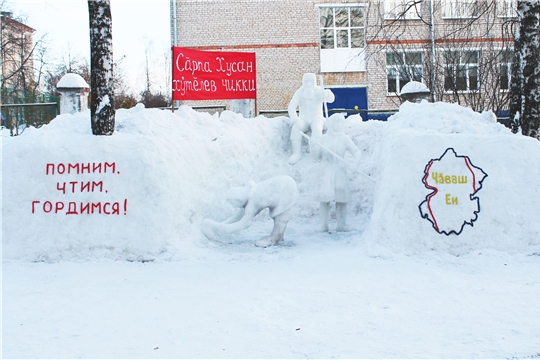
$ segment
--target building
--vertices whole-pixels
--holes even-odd
[[[301,84],[302,74],[309,72],[321,75],[325,87],[332,88],[337,100],[328,108],[387,111],[398,108],[400,89],[411,80],[422,82],[431,90],[433,100],[455,102],[480,110],[488,109],[499,111],[507,108],[513,40],[510,31],[511,23],[515,21],[514,0],[481,1],[477,0],[378,0],[372,1],[325,0],[171,0],[171,36],[173,45],[203,50],[238,51],[255,52],[257,61],[257,105],[259,112],[285,109],[294,92]]]
[[[0,33],[1,51],[1,70],[0,79],[3,92],[7,90],[27,90],[34,81],[34,70],[33,51],[34,47],[33,38],[33,34],[35,30],[20,22],[14,19],[11,12],[1,12],[1,29]]]
[[[33,40],[34,29],[13,18],[12,13],[3,11],[1,15],[0,24],[1,61],[0,66],[0,101],[2,117],[5,118],[5,126],[10,128],[12,136],[18,135],[26,128],[31,126],[36,128],[48,123],[57,115],[57,107],[58,97],[41,94],[36,91],[37,85],[34,69],[34,52],[36,45]]]

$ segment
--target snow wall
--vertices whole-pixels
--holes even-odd
[[[200,231],[200,224],[206,217],[220,221],[231,215],[233,210],[223,197],[226,189],[278,175],[289,175],[296,180],[300,194],[300,215],[289,226],[299,223],[309,224],[315,233],[318,226],[318,204],[311,199],[318,180],[313,176],[315,167],[308,154],[295,166],[288,165],[290,124],[287,117],[246,119],[229,111],[213,116],[184,107],[174,113],[139,106],[117,112],[115,133],[111,136],[92,136],[90,128],[89,112],[62,115],[40,129],[28,128],[20,137],[2,138],[2,228],[3,258],[38,261],[106,258],[134,260],[180,258],[189,252],[204,249],[208,241]],[[456,105],[440,103],[406,104],[387,122],[372,121],[364,122],[357,116],[349,117],[347,132],[363,153],[360,165],[349,172],[354,196],[348,207],[351,241],[373,256],[396,253],[410,254],[435,251],[457,254],[483,249],[492,249],[513,252],[531,252],[540,249],[540,207],[536,205],[540,192],[540,143],[533,139],[513,134],[496,122],[493,113],[479,114]],[[421,216],[419,206],[432,191],[423,184],[425,167],[430,161],[441,157],[447,148],[452,148],[488,174],[476,196],[480,199],[481,209],[473,226],[465,225],[460,235],[446,235],[436,232],[431,222]],[[267,221],[268,215],[262,212],[258,221]]]

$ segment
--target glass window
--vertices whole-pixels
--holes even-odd
[[[471,18],[478,17],[479,13],[479,6],[477,0],[446,0],[442,2],[442,14],[443,18]]]
[[[475,91],[479,89],[478,70],[478,62],[479,56],[478,51],[448,51],[444,53],[445,72],[445,82],[444,80],[445,91],[454,92],[460,92]]]
[[[385,11],[384,18],[387,19],[420,19],[421,11],[421,2],[413,2],[410,0],[384,0]]]
[[[468,90],[477,90],[479,89],[478,84],[478,67],[476,66],[469,66],[468,71]]]
[[[387,77],[387,92],[391,94],[400,92],[404,85],[411,81],[415,81],[422,82],[423,78],[423,65],[422,52],[388,52],[386,55]]]
[[[354,48],[364,48],[365,41],[364,36],[364,30],[362,29],[351,29],[351,47]]]
[[[405,63],[411,65],[421,65],[422,63],[422,53],[418,52],[406,52],[405,55]]]
[[[478,63],[478,52],[476,51],[462,51],[464,52],[460,52],[460,63],[463,64]]]
[[[360,7],[352,7],[354,8],[350,8],[351,26],[352,27],[356,27],[363,28],[364,26],[364,8]]]
[[[364,7],[335,7],[321,7],[319,11],[320,15],[320,23],[321,49],[352,48],[365,48],[364,27]]]
[[[346,8],[335,8],[335,26],[338,27],[349,27],[349,18],[348,9]]]
[[[513,56],[514,54],[512,50],[503,50],[499,55],[499,85],[500,89],[506,91],[510,89],[511,73],[512,66],[513,60]]]
[[[341,4],[333,5],[322,5],[319,7],[320,45],[320,72],[349,72],[366,71],[365,52],[365,5]]]
[[[388,82],[387,89],[388,93],[397,93],[398,85],[397,73],[397,69],[392,67],[388,68],[387,69],[387,84]]]
[[[337,47],[340,48],[345,48],[349,47],[349,30],[337,30]]]
[[[517,1],[515,0],[497,0],[496,4],[497,8],[497,15],[500,17],[510,17],[512,18],[517,17]]]
[[[320,8],[320,27],[323,28],[332,28],[334,23],[333,16],[333,12],[332,8]]]
[[[334,30],[332,29],[321,29],[321,48],[324,49],[332,49],[335,47],[334,44]]]

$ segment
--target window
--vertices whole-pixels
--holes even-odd
[[[321,49],[348,48],[364,48],[364,7],[320,7],[320,14],[321,40]]]
[[[320,40],[321,72],[328,72],[359,71],[365,71],[365,63],[363,53],[365,46],[364,24],[365,20],[364,6],[352,6],[342,5],[340,6],[323,6],[319,8],[320,28]]]
[[[421,11],[421,3],[416,1],[408,0],[385,0],[384,2],[385,10],[384,19],[420,19]]]
[[[446,0],[442,2],[442,18],[471,18],[478,17],[479,13],[479,8],[477,0]]]
[[[404,85],[411,81],[416,81],[421,82],[423,77],[422,56],[422,52],[390,52],[386,54],[387,78],[387,92],[391,94],[395,93],[399,93]]]
[[[445,68],[444,73],[445,79],[444,83],[445,91],[454,92],[460,92],[475,91],[479,89],[478,78],[478,51],[448,51],[444,53],[444,63]]]
[[[499,55],[499,66],[500,70],[499,77],[499,85],[501,90],[506,91],[510,89],[511,73],[513,58],[513,50],[503,50]]]
[[[517,17],[517,5],[516,0],[497,0],[497,15],[500,17],[508,17],[510,18]]]

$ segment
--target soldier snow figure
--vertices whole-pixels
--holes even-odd
[[[316,175],[319,180],[319,187],[316,193],[316,200],[320,202],[320,222],[322,231],[329,231],[328,220],[330,206],[330,202],[336,202],[337,231],[346,231],[346,218],[347,204],[351,198],[351,194],[349,180],[347,170],[347,164],[344,159],[346,152],[351,153],[355,158],[353,166],[359,163],[360,151],[348,135],[345,134],[344,129],[345,117],[341,114],[334,114],[328,120],[328,131],[317,141],[313,139],[309,142],[318,142],[319,145],[312,152],[312,159],[319,162],[319,173]]]
[[[302,157],[301,150],[302,140],[303,134],[311,130],[311,136],[316,139],[322,136],[325,119],[323,113],[323,103],[328,102],[333,102],[335,98],[332,92],[316,85],[316,76],[312,73],[307,73],[303,75],[302,86],[296,91],[288,106],[288,114],[293,123],[290,136],[293,153],[289,160],[290,165],[296,164]],[[299,117],[296,112],[297,106],[299,109]]]

